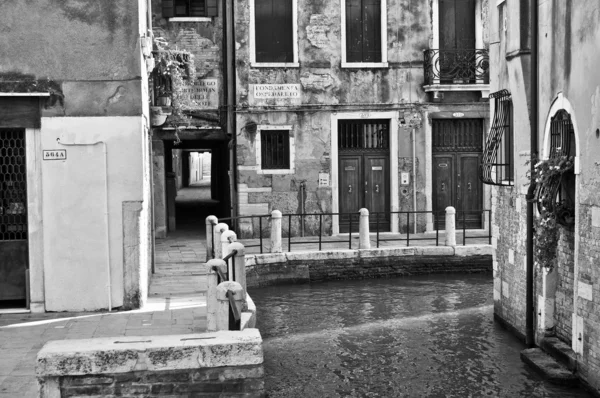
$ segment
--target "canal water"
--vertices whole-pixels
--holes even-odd
[[[264,340],[266,390],[269,397],[462,397],[589,397],[583,390],[555,386],[544,381],[520,361],[519,352],[526,347],[493,321],[492,279],[490,275],[443,275],[402,278],[335,282],[250,289],[250,294],[258,307],[258,325]]]

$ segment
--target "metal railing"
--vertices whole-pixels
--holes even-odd
[[[426,85],[439,84],[489,84],[489,53],[487,49],[430,49],[424,51],[424,76]]]
[[[294,245],[314,245],[320,252],[327,244],[347,244],[348,249],[353,249],[353,238],[358,236],[357,225],[358,213],[331,213],[290,213],[282,215],[282,220],[287,220],[287,226],[283,225],[281,235],[287,242],[287,251],[291,252]],[[413,242],[428,241],[440,246],[440,233],[445,233],[445,211],[396,211],[385,213],[381,212],[371,213],[369,223],[371,239],[378,249],[384,242],[402,242],[409,247]],[[456,232],[461,233],[462,245],[466,245],[467,240],[480,239],[487,239],[488,244],[491,244],[491,210],[458,210],[455,217],[456,225]],[[249,219],[253,222],[257,221],[258,231],[247,231],[245,238],[242,232],[237,240],[243,241],[246,248],[258,248],[260,254],[266,253],[265,240],[271,238],[264,236],[266,226],[271,224],[271,215],[255,215],[220,219],[217,221],[226,223],[240,232],[239,221],[243,219]],[[337,238],[327,233],[331,230],[331,224],[325,227],[325,223],[330,223],[336,215],[340,220],[342,216],[347,216],[347,237],[338,233]],[[389,227],[391,219],[396,220],[400,231],[392,233]],[[214,235],[215,222],[212,226],[212,254],[214,259],[214,245],[221,243],[214,240]],[[313,218],[312,228],[302,228],[306,223],[306,218]],[[469,222],[482,226],[466,228]],[[231,253],[223,259],[235,261]],[[302,229],[309,233],[303,237],[299,234]],[[468,215],[481,215],[470,221]],[[433,224],[433,230],[427,230],[426,224]],[[250,243],[253,239],[258,239],[258,243]],[[417,228],[420,232],[415,232],[415,223]],[[295,225],[294,219],[299,220]]]

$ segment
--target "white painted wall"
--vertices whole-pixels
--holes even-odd
[[[44,279],[46,311],[71,311],[94,310],[108,307],[108,281],[110,272],[111,304],[113,308],[123,304],[123,228],[122,201],[143,201],[144,153],[147,148],[142,117],[64,117],[64,118],[42,118],[41,141],[42,150],[67,149],[67,159],[63,161],[42,161],[42,181],[44,256]]]

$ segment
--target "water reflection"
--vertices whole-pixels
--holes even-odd
[[[454,276],[416,277],[385,280],[351,281],[254,289],[249,292],[259,308],[259,327],[264,338],[266,385],[270,397],[581,397],[588,396],[583,391],[556,387],[544,382],[520,361],[519,353],[524,347],[512,336],[493,323],[492,281],[490,276]]]

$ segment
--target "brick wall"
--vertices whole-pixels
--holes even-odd
[[[568,344],[571,345],[572,331],[573,296],[574,292],[573,288],[574,278],[574,248],[575,236],[573,228],[559,227],[559,239],[557,251],[557,267],[558,277],[555,300],[555,310],[556,336]]]
[[[88,376],[63,377],[59,380],[61,397],[91,396],[138,397],[187,397],[191,394],[196,394],[203,397],[221,397],[225,395],[229,397],[264,397],[263,369],[261,364],[256,366],[232,367],[156,372],[136,372],[120,374],[107,374]]]
[[[516,187],[493,187],[492,192],[492,215],[493,244],[496,248],[494,272],[495,306],[495,316],[513,328],[518,334],[525,335],[525,314],[526,270],[525,266],[526,256],[526,208],[527,204],[524,193],[519,193]]]
[[[585,298],[580,286],[576,307],[576,313],[583,318],[583,352],[578,365],[578,370],[584,380],[598,390],[600,390],[600,272],[600,208],[586,205],[579,205],[579,228],[578,279],[576,283],[592,286],[591,296]]]

